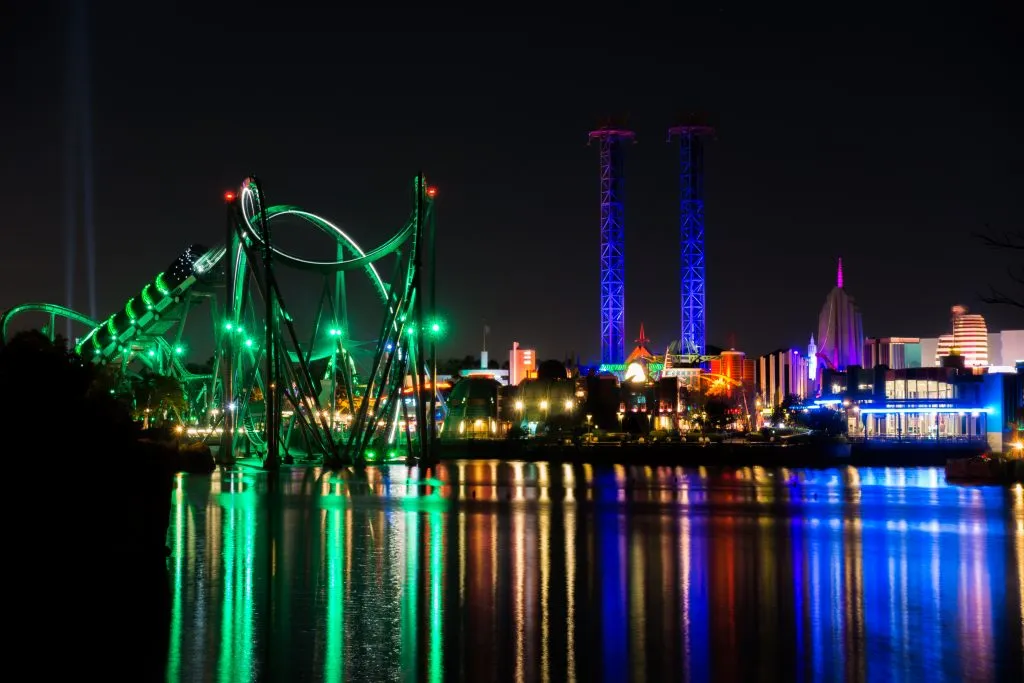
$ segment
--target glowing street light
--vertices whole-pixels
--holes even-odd
[[[431,338],[436,340],[444,338],[447,332],[445,321],[441,318],[433,318],[424,324],[423,329]]]

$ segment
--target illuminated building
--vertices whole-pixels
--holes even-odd
[[[572,419],[579,414],[581,397],[577,395],[576,383],[567,379],[535,378],[525,380],[507,392],[502,401],[501,416],[503,420],[524,428],[531,434],[535,433],[538,425],[546,424],[555,419]]]
[[[1024,363],[1024,330],[1005,330],[1000,332],[988,334],[988,357],[990,366],[1013,367],[1020,363]]]
[[[442,440],[454,440],[472,438],[487,438],[496,436],[499,432],[500,426],[498,420],[500,383],[489,377],[466,377],[459,381],[452,390],[447,402],[448,412],[441,435]]]
[[[935,359],[937,364],[941,363],[942,358],[949,355],[954,349],[963,357],[965,367],[985,367],[989,365],[988,350],[988,332],[983,316],[969,313],[967,307],[956,305],[951,310],[953,318],[952,323],[953,327],[952,334],[940,335]]]
[[[920,367],[920,357],[921,339],[914,337],[889,337],[887,338],[867,338],[864,343],[863,360],[863,368],[869,369],[879,365],[883,365],[892,369],[900,369],[908,367]]]
[[[819,315],[818,326],[818,348],[817,355],[826,367],[835,370],[842,370],[851,365],[862,365],[861,355],[863,351],[864,339],[861,314],[852,297],[848,295],[844,289],[842,260],[839,259],[836,285],[828,295]]]
[[[516,386],[525,379],[536,377],[537,364],[536,351],[533,349],[524,349],[520,348],[518,342],[513,342],[513,346],[510,352],[508,384],[511,386]]]
[[[927,448],[943,445],[981,451],[987,449],[1004,452],[1015,437],[1011,424],[1015,415],[1024,415],[1024,369],[1013,373],[975,373],[970,368],[938,367],[891,369],[877,366],[869,371],[851,366],[846,372],[823,371],[822,396],[814,401],[815,405],[835,408],[846,413],[851,433],[869,440],[884,441],[894,445],[912,446],[916,443]]]
[[[472,368],[470,369],[464,369],[459,372],[460,377],[489,378],[498,382],[503,386],[507,385],[509,371],[504,369],[486,368]]]
[[[621,381],[636,381],[642,372],[645,379],[653,379],[661,376],[665,365],[663,358],[652,353],[647,344],[651,341],[646,338],[643,324],[641,323],[639,337],[636,341],[636,345],[622,363],[602,363],[597,367],[597,372],[614,374]]]
[[[939,366],[941,363],[941,359],[950,355],[954,347],[953,336],[952,334],[943,334],[938,337],[934,356],[932,366]]]
[[[1013,368],[1018,362],[1024,361],[1024,330],[1005,330],[1000,332],[988,332],[987,337],[987,351],[989,367]],[[928,367],[940,365],[942,358],[948,355],[954,344],[952,333],[935,338],[921,338],[920,343],[920,364]],[[916,367],[912,363],[908,358],[908,367]]]
[[[460,370],[460,377],[467,377],[490,378],[498,382],[503,386],[508,386],[510,371],[502,369],[494,368],[489,368],[489,359],[488,352],[485,347],[481,352],[480,361],[480,366],[477,368],[466,369]]]
[[[742,381],[745,355],[742,351],[729,350],[722,352],[718,358],[711,359],[709,363],[709,369],[712,374],[717,374],[738,381]]]
[[[745,352],[733,349],[724,351],[716,358],[709,359],[709,372],[713,375],[719,375],[730,380],[728,384],[730,388],[729,393],[732,394],[732,390],[740,386],[749,388],[755,386],[756,365],[755,361],[746,359]]]
[[[780,405],[788,394],[802,399],[808,395],[809,383],[808,360],[796,349],[785,350],[780,349],[771,353],[759,357],[757,367],[757,393],[765,406],[772,407]]]
[[[812,383],[816,380],[818,360],[817,355],[817,347],[814,339],[814,335],[812,334],[809,342],[807,351],[808,367],[808,375]]]
[[[636,341],[636,346],[626,358],[625,363],[627,366],[631,363],[641,361],[651,361],[655,359],[654,354],[649,349],[647,345],[650,340],[646,338],[643,322],[640,326],[640,333],[639,337]]]

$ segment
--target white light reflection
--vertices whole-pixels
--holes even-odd
[[[513,561],[512,574],[513,596],[513,619],[515,626],[514,647],[515,653],[514,680],[518,682],[525,680],[525,650],[526,616],[526,597],[525,592],[526,580],[526,566],[525,511],[521,508],[512,510],[512,549]],[[517,480],[521,480],[521,462],[513,465],[517,472]]]
[[[575,594],[577,558],[576,545],[576,513],[575,506],[567,506],[564,511],[565,537],[566,589],[566,618],[567,638],[566,642],[567,668],[567,680],[572,681],[577,680],[575,656],[575,637],[576,633]],[[567,500],[571,489],[566,488]],[[571,468],[570,464],[565,466],[567,468]]]
[[[549,632],[550,628],[549,607],[550,561],[550,511],[546,509],[538,512],[539,534],[541,621],[541,680],[546,683],[550,680]]]

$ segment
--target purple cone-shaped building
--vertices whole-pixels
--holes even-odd
[[[839,258],[836,285],[828,295],[819,315],[817,343],[817,356],[821,362],[819,366],[841,371],[852,365],[862,366],[862,358],[864,337],[861,314],[853,299],[843,288],[843,279],[842,260]]]

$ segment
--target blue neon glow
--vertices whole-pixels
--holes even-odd
[[[705,267],[703,177],[703,148],[698,131],[686,130],[679,133],[680,151],[680,238],[681,260],[681,353],[705,355],[706,346]]]
[[[864,414],[875,413],[903,414],[914,413],[952,413],[995,414],[995,409],[988,407],[937,407],[920,406],[916,407],[898,407],[876,408],[863,408],[859,411]]]
[[[623,177],[624,141],[633,138],[633,133],[625,130],[604,129],[591,132],[590,137],[598,139],[600,152],[600,180],[601,228],[600,253],[601,359],[603,363],[621,364],[625,358],[624,273],[624,240]]]

